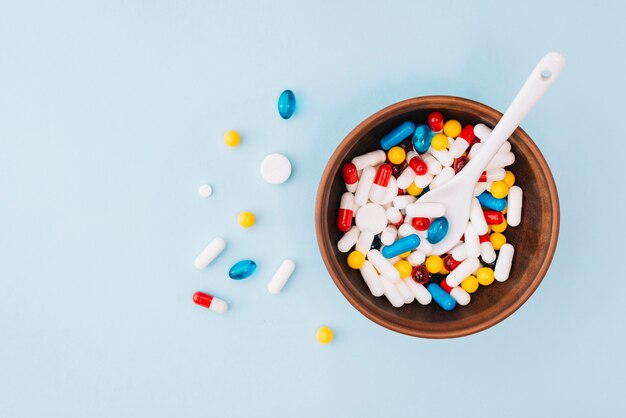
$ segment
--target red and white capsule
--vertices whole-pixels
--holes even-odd
[[[459,305],[464,306],[468,305],[471,301],[471,297],[468,292],[463,289],[458,285],[454,287],[449,286],[444,278],[440,283],[440,285]]]
[[[428,171],[428,166],[424,160],[423,160],[416,152],[412,151],[407,154],[408,166],[414,171],[416,175],[425,175]]]
[[[193,296],[193,302],[214,312],[223,313],[228,310],[228,304],[223,300],[211,295],[201,292],[196,292]]]
[[[490,264],[496,260],[496,253],[494,248],[489,238],[489,234],[479,235],[480,249],[480,256],[484,262]]]
[[[505,178],[506,172],[503,168],[497,168],[499,169],[494,169],[487,171],[483,171],[483,172],[479,178],[478,182],[490,182],[502,180]]]
[[[342,169],[342,173],[346,188],[348,192],[354,193],[356,190],[359,178],[358,177],[358,172],[356,166],[352,162],[348,162],[343,165]]]
[[[370,200],[375,203],[379,203],[385,198],[389,182],[392,175],[392,167],[388,164],[381,164],[377,169],[369,195]]]
[[[354,195],[349,192],[345,192],[342,196],[340,202],[340,207],[337,220],[337,228],[341,231],[345,232],[349,231],[352,225],[354,204]]]

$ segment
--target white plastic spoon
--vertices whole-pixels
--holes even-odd
[[[565,58],[557,52],[550,52],[541,59],[493,130],[488,140],[484,143],[479,151],[460,172],[449,181],[436,189],[428,192],[418,199],[417,203],[436,202],[445,205],[445,216],[449,224],[446,236],[438,243],[433,245],[433,254],[440,255],[450,250],[454,245],[458,243],[467,226],[469,217],[474,188],[482,172],[499,149],[519,125],[524,118],[559,76],[565,64]]]

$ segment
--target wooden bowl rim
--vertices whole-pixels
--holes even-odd
[[[552,222],[550,231],[551,237],[546,254],[536,276],[517,300],[513,303],[505,307],[495,316],[487,317],[484,321],[463,329],[435,331],[412,328],[380,317],[360,304],[340,279],[339,263],[334,254],[334,243],[330,242],[329,231],[322,228],[323,202],[328,199],[333,180],[345,155],[353,145],[354,141],[362,136],[374,126],[403,111],[424,107],[439,106],[443,109],[453,107],[470,108],[488,118],[500,120],[502,113],[482,103],[456,96],[434,95],[407,99],[383,108],[366,119],[353,129],[337,147],[329,159],[321,177],[315,202],[315,226],[319,250],[328,272],[336,286],[353,307],[370,320],[388,329],[411,336],[427,338],[455,338],[473,334],[493,326],[507,318],[524,304],[541,283],[551,263],[557,246],[560,224],[560,206],[555,182],[551,171],[545,159],[537,146],[527,133],[520,127],[512,134],[529,147],[531,156],[537,163],[546,178],[550,199]]]

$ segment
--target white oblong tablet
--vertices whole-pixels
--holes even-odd
[[[198,192],[201,197],[207,198],[211,196],[212,194],[212,187],[208,184],[203,184],[199,187]]]
[[[206,267],[225,249],[226,243],[224,239],[218,237],[213,239],[202,251],[196,258],[194,261],[194,264],[197,269],[202,269]]]
[[[272,294],[276,294],[280,292],[287,282],[291,275],[295,269],[295,262],[289,259],[285,259],[281,264],[275,273],[270,280],[267,287],[269,292]]]
[[[379,234],[384,230],[388,223],[385,210],[380,204],[368,203],[361,207],[356,214],[356,226],[362,231],[371,231],[374,235]]]
[[[265,181],[271,184],[282,184],[290,177],[292,169],[291,164],[288,158],[282,154],[277,153],[273,153],[266,156],[261,163],[260,171],[262,176]]]

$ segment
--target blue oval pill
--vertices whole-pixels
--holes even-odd
[[[477,197],[480,204],[483,206],[493,210],[500,211],[504,210],[507,205],[506,199],[502,198],[503,199],[495,198],[490,192],[486,191],[482,193]]]
[[[251,260],[241,260],[233,265],[229,271],[229,278],[236,280],[241,280],[246,278],[253,274],[256,269],[256,263]]]
[[[435,219],[431,224],[427,232],[427,238],[430,243],[435,244],[439,242],[444,238],[448,231],[448,222],[445,217],[441,217]]]
[[[413,135],[413,146],[416,152],[423,154],[428,150],[431,145],[432,139],[434,134],[427,125],[423,124],[417,126]]]
[[[280,115],[283,119],[288,119],[294,114],[296,106],[296,101],[294,93],[290,90],[285,90],[280,94],[278,101],[278,111]]]
[[[386,258],[392,258],[396,256],[416,248],[420,245],[420,240],[419,236],[415,234],[411,234],[394,242],[391,245],[383,247],[382,251],[382,255]]]
[[[388,150],[394,146],[399,144],[406,138],[413,134],[416,128],[414,123],[410,121],[405,121],[400,125],[383,137],[380,141],[380,145],[383,150]]]
[[[456,301],[443,289],[436,283],[432,283],[427,286],[427,290],[431,293],[434,301],[446,311],[451,311],[456,305]]]

